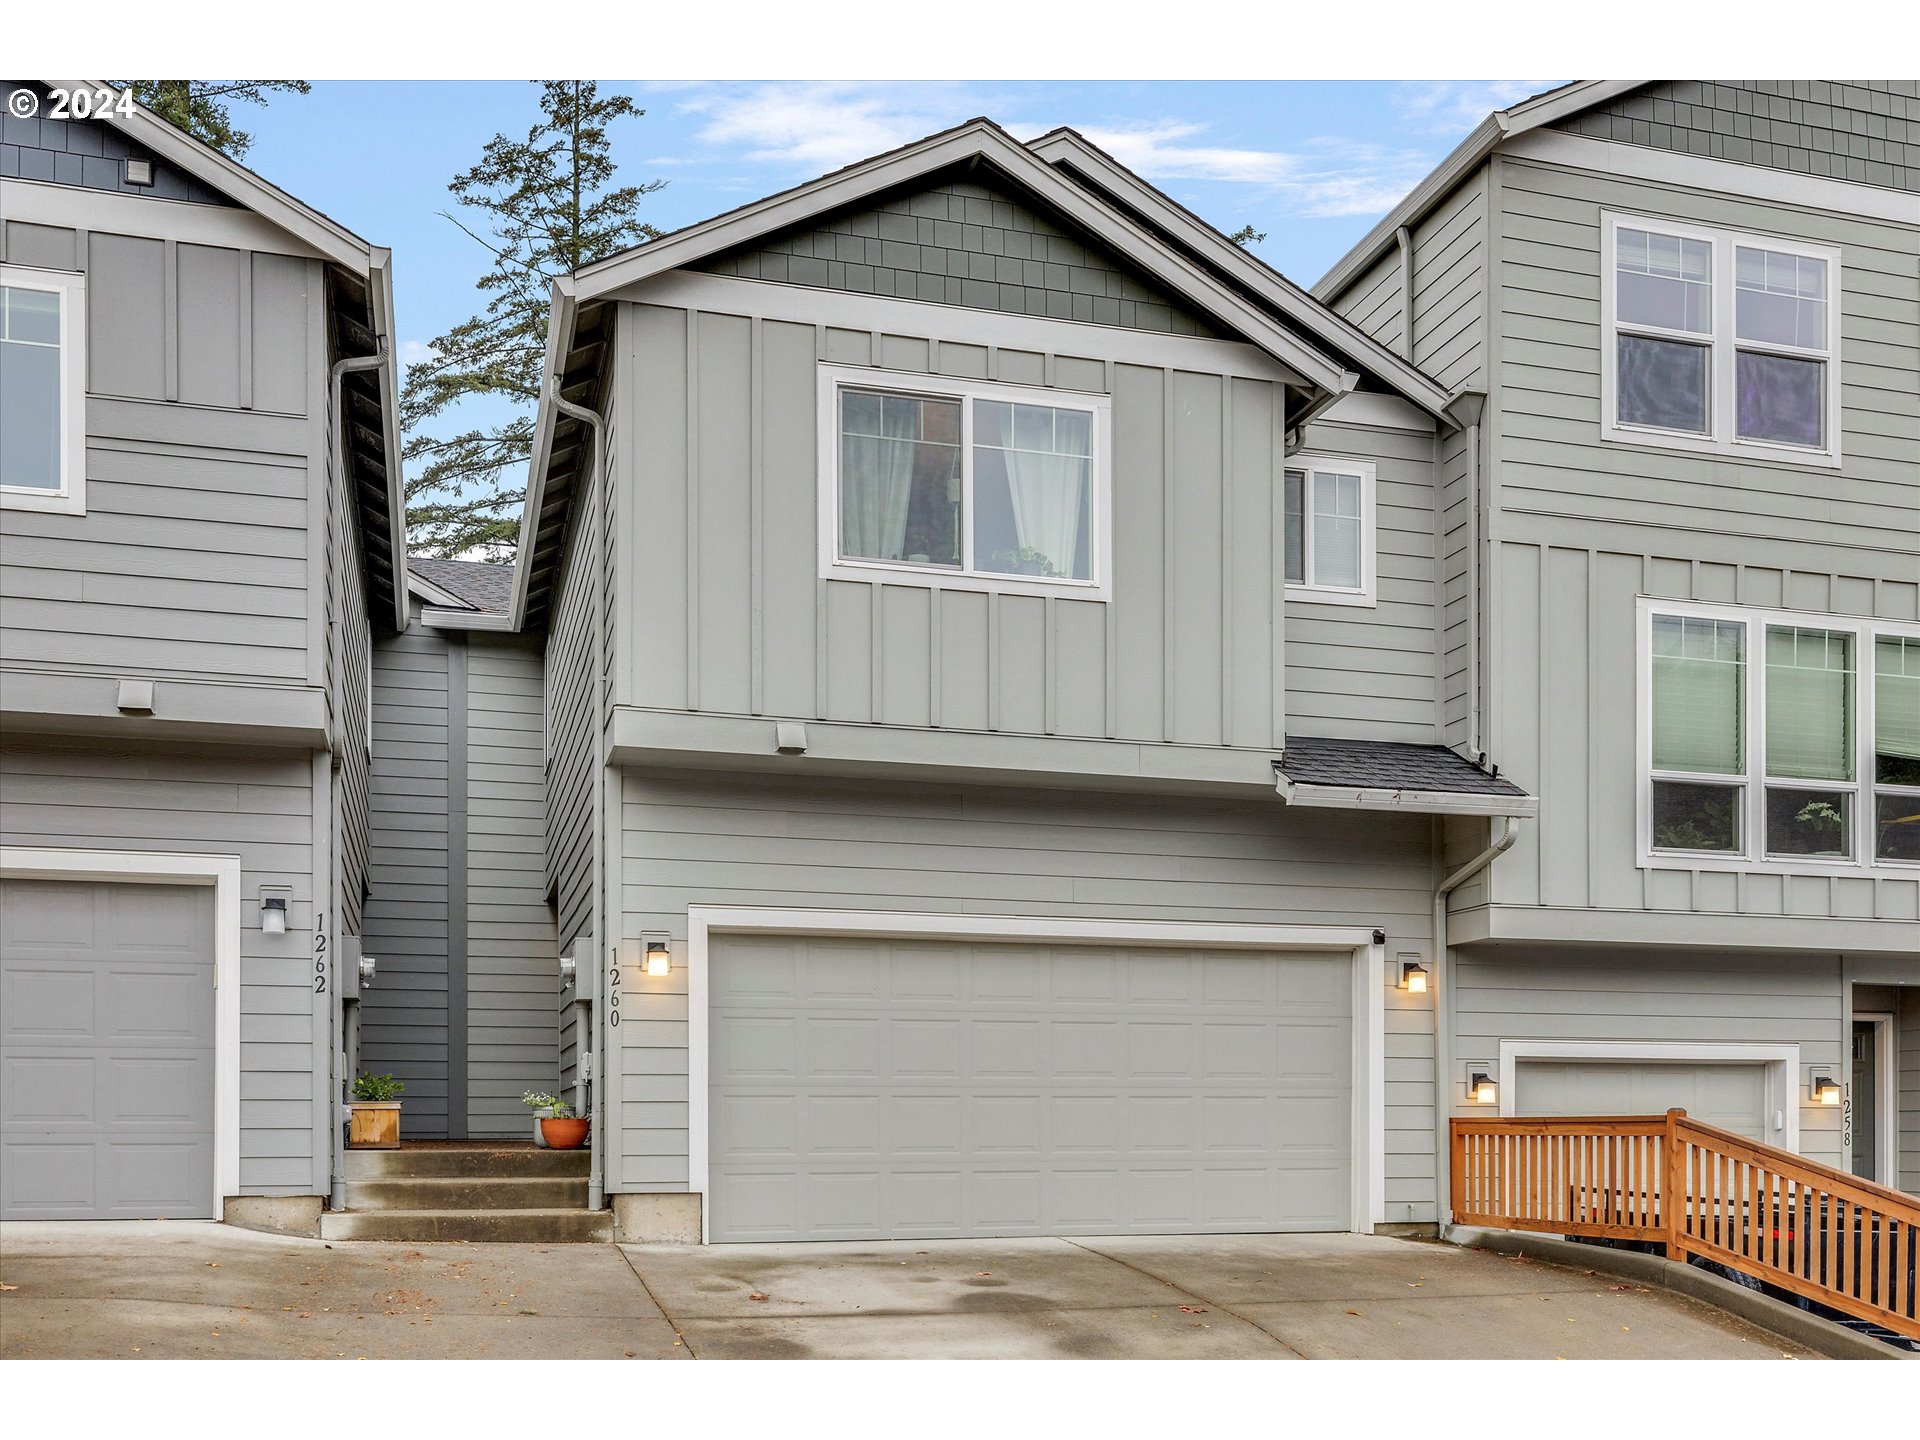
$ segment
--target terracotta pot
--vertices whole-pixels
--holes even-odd
[[[355,1101],[350,1103],[349,1147],[354,1148],[398,1148],[399,1140],[401,1101],[380,1102]]]
[[[579,1148],[585,1144],[589,1135],[590,1121],[585,1118],[560,1118],[548,1117],[540,1120],[540,1128],[547,1147],[556,1150],[567,1150]]]

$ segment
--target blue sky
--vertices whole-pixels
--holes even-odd
[[[1204,218],[1229,232],[1249,223],[1268,236],[1256,249],[1270,263],[1304,285],[1315,280],[1488,112],[1554,82],[1099,82],[601,83],[634,95],[648,114],[617,123],[611,134],[622,179],[670,182],[644,202],[646,216],[661,229],[674,229],[981,113],[1026,139],[1062,123],[1078,128]],[[520,81],[316,82],[310,95],[284,97],[235,117],[257,137],[246,161],[260,173],[395,254],[397,323],[405,359],[418,358],[426,342],[478,308],[474,284],[488,257],[439,212],[454,209],[446,183],[474,162],[493,133],[524,134],[536,114],[536,86]]]

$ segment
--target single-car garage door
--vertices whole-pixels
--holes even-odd
[[[1548,1116],[1609,1115],[1658,1116],[1673,1108],[1685,1109],[1691,1117],[1763,1141],[1768,1139],[1766,1067],[1758,1063],[1661,1063],[1522,1060],[1515,1065],[1515,1114]]]
[[[714,937],[710,963],[709,1239],[724,1241],[1348,1229],[1352,1039],[1349,955],[1115,948],[1079,945],[734,935]]]
[[[21,1219],[211,1217],[214,1212],[214,979],[212,890],[204,887],[8,879],[0,884],[0,1218]]]

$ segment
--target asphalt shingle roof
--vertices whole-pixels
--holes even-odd
[[[1528,793],[1510,781],[1488,773],[1445,746],[1397,742],[1288,737],[1277,768],[1295,784],[1361,789],[1393,790],[1523,797]]]
[[[513,592],[514,568],[513,563],[491,563],[443,559],[421,556],[409,556],[408,567],[425,580],[457,596],[479,610],[497,615],[510,612]]]

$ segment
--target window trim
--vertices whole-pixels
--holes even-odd
[[[57,490],[0,484],[0,508],[78,515],[86,514],[86,389],[88,373],[86,351],[86,277],[83,273],[0,264],[0,285],[57,293],[61,298],[61,487]]]
[[[840,365],[818,366],[818,541],[820,578],[915,584],[946,590],[1107,601],[1111,598],[1111,398],[1107,394],[1047,386],[1013,385],[923,373]],[[960,402],[962,410],[962,524],[971,526],[974,473],[972,400],[1002,401],[1083,410],[1092,414],[1089,580],[1001,575],[987,571],[917,565],[840,555],[841,438],[838,399],[844,389],[882,390],[888,393]]]
[[[1920,862],[1877,857],[1873,825],[1875,692],[1874,639],[1880,636],[1920,637],[1920,624],[1882,618],[1671,600],[1644,595],[1638,597],[1636,621],[1636,854],[1640,869],[1681,869],[1837,876],[1912,875],[1920,871]],[[1742,790],[1741,851],[1732,853],[1655,849],[1652,843],[1652,619],[1656,615],[1738,622],[1746,626],[1745,657],[1744,769],[1739,775],[1694,775],[1684,772],[1660,772],[1659,780],[1737,786]],[[1854,661],[1853,734],[1855,777],[1849,781],[1826,782],[1766,776],[1766,635],[1770,626],[1826,630],[1850,634]],[[1851,858],[1777,856],[1765,852],[1766,794],[1768,787],[1849,791],[1853,794]]]
[[[1842,464],[1841,325],[1842,250],[1804,241],[1644,216],[1602,210],[1601,281],[1601,434],[1603,441],[1740,457],[1744,459],[1833,468]],[[1711,247],[1712,330],[1703,334],[1634,323],[1622,325],[1617,318],[1617,237],[1621,227],[1709,243]],[[1821,350],[1738,339],[1735,328],[1736,250],[1746,245],[1827,263],[1827,345]],[[1618,421],[1618,339],[1623,334],[1693,343],[1709,350],[1708,431],[1703,435]],[[1737,355],[1741,350],[1823,362],[1825,447],[1804,447],[1781,442],[1737,437]]]
[[[1279,567],[1285,597],[1289,602],[1377,608],[1377,543],[1376,510],[1377,467],[1374,461],[1322,452],[1307,452],[1287,456],[1281,468],[1280,526]],[[1303,576],[1312,577],[1312,506],[1313,476],[1320,471],[1343,474],[1358,473],[1361,481],[1360,554],[1361,585],[1355,589],[1317,583],[1308,578],[1296,583],[1285,579],[1286,552],[1284,487],[1286,471],[1305,471],[1306,479],[1303,489]]]

